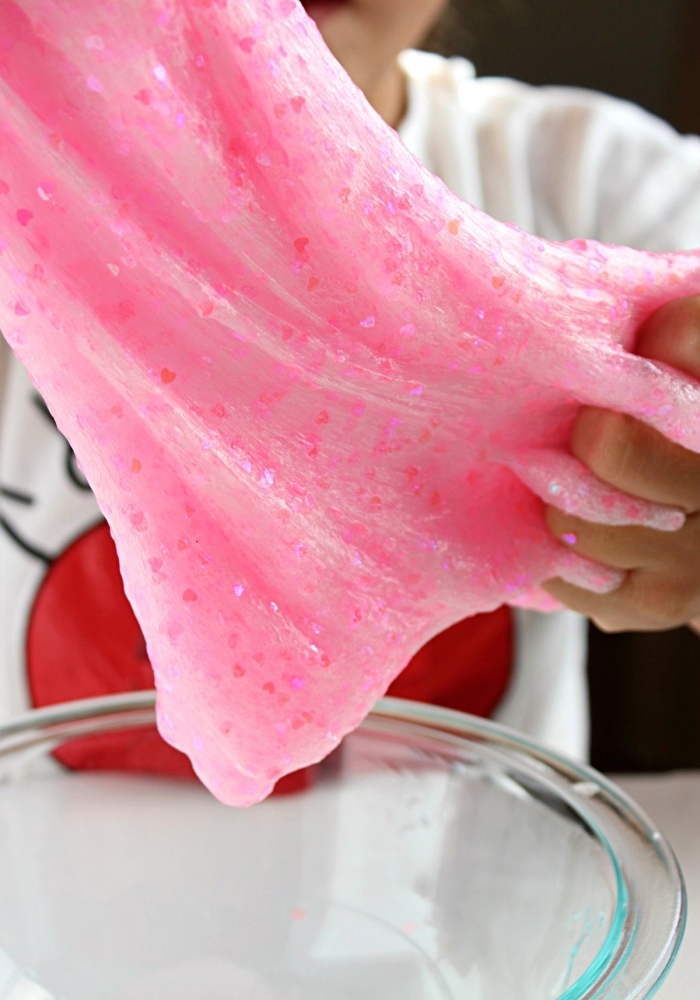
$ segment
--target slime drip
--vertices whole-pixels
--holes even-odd
[[[434,634],[467,615],[510,603],[543,604],[537,584],[553,575],[601,591],[619,584],[616,573],[582,559],[546,531],[540,499],[592,520],[673,530],[683,524],[682,512],[633,499],[602,484],[568,453],[567,440],[582,402],[630,413],[690,448],[700,451],[700,391],[696,382],[630,353],[638,324],[667,300],[700,291],[700,255],[654,255],[585,242],[557,246],[502,225],[461,202],[411,156],[344,75],[296,0],[4,0],[0,6],[0,324],[77,454],[115,537],[128,596],[142,625],[157,681],[159,725],[165,738],[190,756],[202,780],[225,802],[245,805],[263,797],[281,775],[322,758],[360,720],[417,649]]]

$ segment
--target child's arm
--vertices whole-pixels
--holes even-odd
[[[604,632],[665,630],[687,623],[700,632],[700,456],[666,440],[655,430],[624,415],[587,407],[580,414],[572,435],[571,450],[603,480],[635,496],[682,507],[689,514],[685,526],[677,532],[667,533],[641,527],[609,527],[583,521],[549,507],[545,513],[552,532],[582,555],[629,572],[622,586],[608,595],[595,595],[556,579],[544,588],[566,605],[593,619]],[[673,302],[659,310],[639,331],[637,354],[671,365],[700,380],[700,296]]]

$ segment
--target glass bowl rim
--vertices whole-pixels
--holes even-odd
[[[687,897],[682,873],[671,847],[653,823],[629,796],[599,772],[496,722],[441,707],[395,698],[381,698],[359,728],[425,735],[454,746],[476,743],[487,757],[508,758],[516,770],[529,772],[531,777],[550,790],[574,810],[600,842],[613,866],[618,892],[615,914],[605,941],[588,969],[557,1000],[619,1000],[620,975],[634,982],[624,1000],[650,1000],[667,975],[679,949],[687,916]],[[156,692],[148,690],[85,699],[34,709],[0,725],[0,760],[19,753],[23,756],[58,746],[69,739],[108,731],[155,725]],[[657,900],[659,888],[645,885],[644,865],[661,878],[666,896],[665,917],[649,929],[642,918]],[[640,842],[622,862],[611,838],[616,823]],[[591,806],[605,804],[608,814]]]

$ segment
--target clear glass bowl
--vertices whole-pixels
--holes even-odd
[[[651,997],[671,965],[682,934],[685,906],[682,878],[670,848],[646,817],[623,793],[597,773],[558,757],[492,723],[436,708],[387,698],[321,768],[314,787],[243,811],[222,806],[196,783],[134,775],[61,771],[49,751],[78,736],[153,725],[153,694],[145,692],[68,704],[34,712],[0,729],[0,1000],[449,1000],[640,1000]]]

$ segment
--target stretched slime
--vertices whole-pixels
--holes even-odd
[[[556,576],[602,592],[620,583],[616,573],[582,559],[552,538],[543,521],[542,500],[592,520],[676,530],[684,522],[681,511],[636,500],[606,487],[572,457],[566,443],[582,403],[631,413],[692,450],[700,450],[700,387],[690,379],[631,353],[639,322],[671,298],[700,292],[700,254],[655,255],[583,241],[556,246],[499,223],[460,201],[414,159],[346,77],[295,0],[5,0],[0,5],[0,325],[78,455],[116,540],[127,593],[142,626],[157,681],[159,726],[165,739],[189,755],[202,780],[223,801],[244,806],[265,796],[281,775],[322,758],[355,726],[423,642],[458,619],[508,602],[544,606],[541,581]]]

